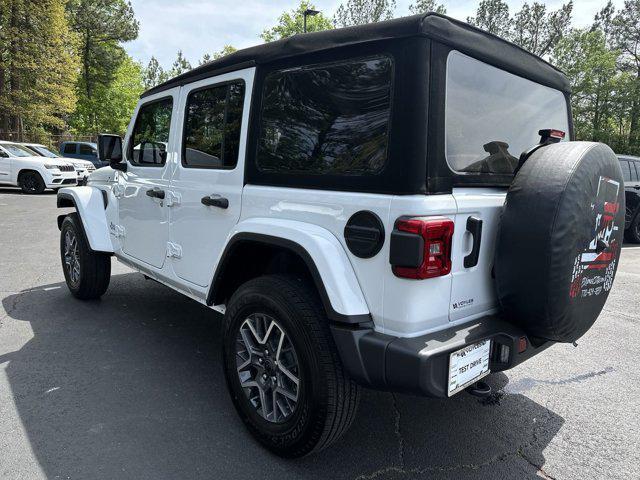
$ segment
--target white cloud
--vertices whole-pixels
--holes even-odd
[[[180,49],[195,66],[204,53],[220,50],[226,43],[241,48],[261,43],[260,34],[264,29],[274,25],[282,11],[293,9],[299,2],[292,0],[132,0],[133,7],[141,24],[139,39],[126,45],[128,52],[136,59],[146,64],[153,54],[165,66],[170,66]],[[604,6],[606,0],[574,0],[574,26],[585,26],[591,23],[596,12]],[[441,0],[447,7],[449,16],[463,20],[474,13],[480,0]],[[328,16],[332,16],[341,0],[315,0],[316,7]],[[406,15],[409,5],[415,0],[397,0],[396,15]],[[517,11],[524,2],[507,0],[512,11]],[[546,2],[550,9],[559,8],[564,2],[555,0]],[[623,0],[617,0],[613,2],[619,7],[623,4]]]

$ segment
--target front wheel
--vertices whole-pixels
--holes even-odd
[[[41,176],[38,172],[32,171],[20,173],[19,184],[23,192],[27,194],[39,194],[43,193],[46,187],[45,183]]]
[[[345,373],[328,327],[324,311],[313,290],[297,279],[288,276],[270,275],[251,280],[240,287],[234,294],[225,313],[223,347],[223,358],[226,381],[236,410],[253,436],[271,451],[283,457],[299,457],[327,447],[341,437],[351,424],[356,412],[359,396],[359,387]]]
[[[106,291],[110,281],[111,260],[109,255],[92,251],[85,240],[80,218],[77,213],[70,213],[62,222],[60,246],[62,265],[67,286],[75,297],[83,300],[100,298]]]

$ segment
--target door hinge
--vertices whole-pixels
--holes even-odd
[[[167,251],[166,256],[170,258],[174,258],[178,259],[182,257],[182,247],[179,245],[171,242],[167,242]]]
[[[125,191],[125,186],[120,184],[117,184],[113,186],[113,193],[116,198],[119,198],[123,196]]]
[[[168,190],[166,193],[165,199],[165,203],[167,207],[170,207],[181,204],[181,194]]]
[[[110,222],[109,229],[110,227],[110,232],[113,236],[117,238],[121,238],[125,236],[125,229],[123,226],[117,225],[112,222]]]

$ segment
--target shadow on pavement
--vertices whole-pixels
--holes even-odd
[[[544,465],[543,451],[564,423],[562,418],[522,395],[501,393],[508,380],[502,373],[489,378],[498,393],[487,403],[463,393],[447,401],[365,391],[356,421],[346,436],[332,448],[308,458],[288,462],[271,455],[254,442],[236,416],[226,391],[220,356],[220,318],[214,312],[136,273],[114,276],[109,290],[101,301],[81,302],[71,297],[64,284],[45,285],[3,298],[3,307],[10,318],[30,322],[34,337],[19,350],[1,356],[17,408],[35,454],[48,478],[134,479],[263,478],[536,478],[537,468]]]

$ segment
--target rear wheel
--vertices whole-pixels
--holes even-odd
[[[635,217],[628,229],[626,230],[625,235],[627,241],[634,243],[640,243],[640,212]]]
[[[359,396],[359,388],[345,373],[328,327],[326,317],[314,291],[296,279],[288,276],[271,275],[252,280],[241,286],[230,300],[225,316],[223,355],[226,380],[235,407],[247,427],[257,440],[276,454],[286,457],[299,457],[325,448],[341,437],[351,424],[356,412]]]
[[[84,237],[81,222],[76,212],[65,217],[62,224],[60,245],[62,265],[67,286],[73,295],[80,299],[95,299],[101,297],[107,290],[110,280],[111,259],[109,255],[91,251]]]
[[[38,172],[28,171],[20,174],[19,179],[19,184],[23,192],[27,194],[40,194],[44,192],[46,186],[44,181]]]

